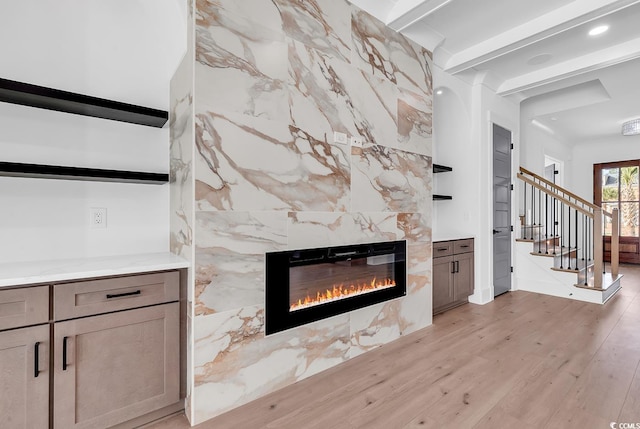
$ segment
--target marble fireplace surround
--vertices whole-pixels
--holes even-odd
[[[186,0],[189,13],[186,56],[171,81],[171,147],[171,251],[191,261],[187,325],[189,335],[186,413],[193,425],[334,366],[431,324],[432,90],[431,53],[344,0]],[[265,253],[286,250],[406,239],[407,277],[406,296],[270,335],[265,336]],[[333,143],[334,130],[364,140],[362,147]]]

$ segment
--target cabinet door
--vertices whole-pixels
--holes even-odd
[[[453,302],[453,257],[449,256],[447,257],[433,258],[433,312],[436,313],[442,308],[447,306]]]
[[[454,300],[457,301],[463,300],[464,301],[468,300],[468,296],[473,294],[474,290],[474,253],[465,253],[463,254],[455,255],[457,269],[454,278]]]
[[[30,428],[47,428],[49,423],[49,325],[43,325],[34,327],[0,332],[0,428],[7,429]]]
[[[59,429],[106,428],[173,404],[179,401],[179,303],[166,304],[62,322],[54,323],[54,427]]]

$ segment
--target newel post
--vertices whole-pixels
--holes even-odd
[[[613,279],[617,278],[619,273],[618,268],[619,270],[619,212],[618,208],[614,208],[613,211],[612,223],[611,246],[611,274]]]
[[[603,224],[602,213],[602,208],[595,208],[593,211],[594,219],[593,217],[594,251],[594,288],[598,289],[602,289],[603,269],[603,232],[602,228]]]

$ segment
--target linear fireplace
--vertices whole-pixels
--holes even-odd
[[[384,242],[266,253],[266,299],[265,322],[267,335],[343,313],[406,295],[406,242],[402,241]]]

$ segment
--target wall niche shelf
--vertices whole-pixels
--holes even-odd
[[[445,200],[452,200],[452,196],[444,195],[440,195],[435,194],[433,195],[433,199],[434,201]]]
[[[433,173],[451,172],[452,171],[452,167],[445,166],[436,164],[433,164]]]
[[[40,86],[0,78],[0,101],[5,102],[39,108],[129,123],[160,128],[164,126],[168,119],[168,112],[161,110],[114,101]]]
[[[452,171],[452,167],[437,164],[433,164],[432,168],[434,174],[439,173],[447,172],[451,172]],[[432,199],[434,200],[432,201],[452,200],[452,196],[447,195],[443,195],[433,194]]]
[[[111,182],[127,183],[150,184],[163,184],[169,182],[169,175],[165,173],[158,173],[131,171],[87,168],[36,164],[5,162],[0,162],[0,176],[11,177],[54,179],[86,181]]]

